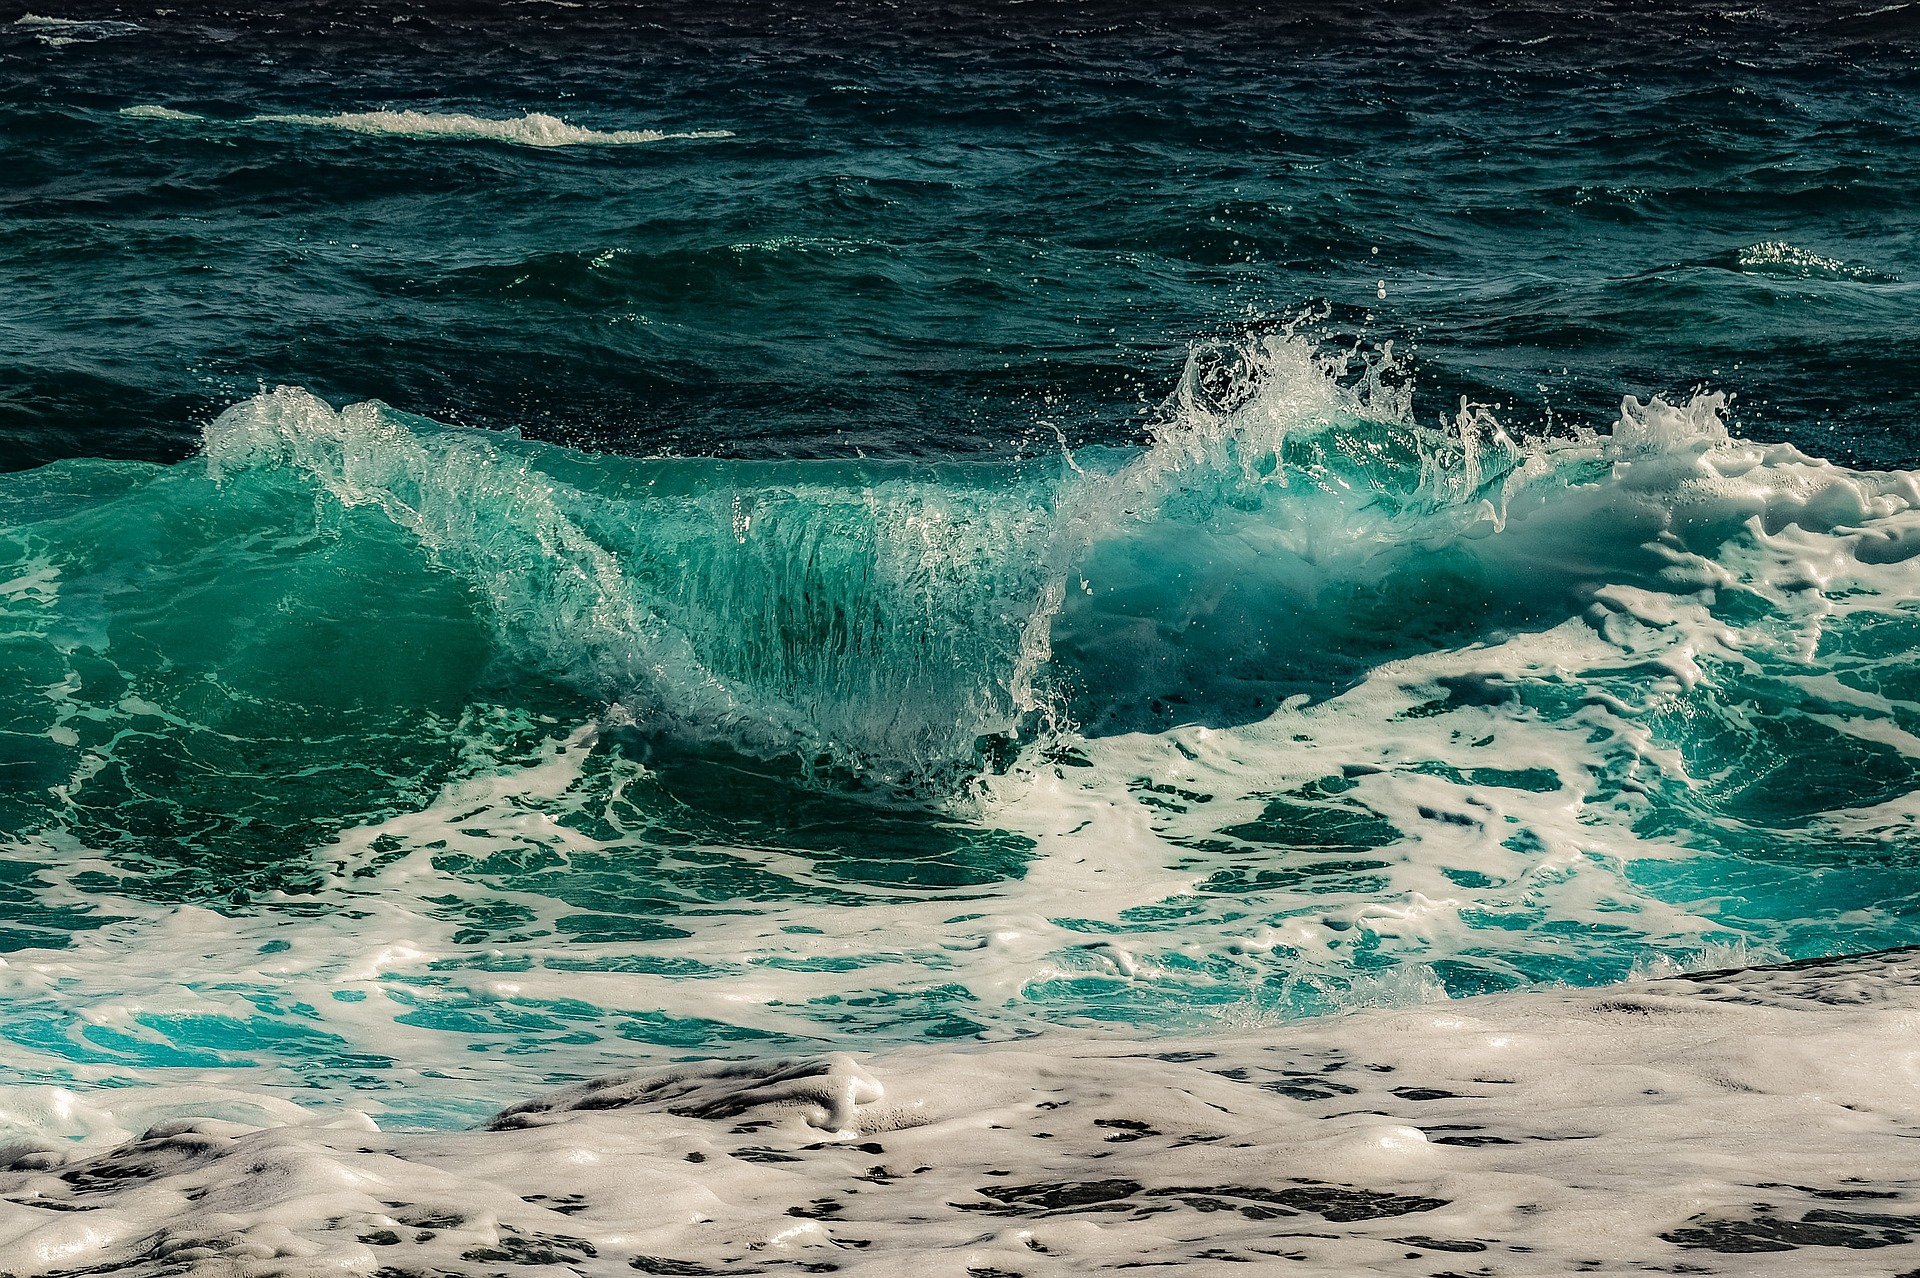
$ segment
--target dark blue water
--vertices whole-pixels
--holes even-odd
[[[1912,10],[1602,6],[1578,15],[1558,5],[1321,6],[1277,16],[1214,8],[1167,14],[1023,5],[1003,12],[527,5],[61,9],[130,24],[74,30],[0,22],[5,218],[4,458],[15,468],[71,455],[177,459],[195,448],[198,425],[235,398],[277,381],[602,451],[754,456],[942,455],[1051,445],[1035,418],[1056,420],[1072,439],[1127,440],[1136,408],[1160,400],[1193,340],[1322,301],[1338,330],[1418,346],[1423,417],[1465,395],[1511,405],[1516,420],[1608,418],[1621,394],[1737,387],[1743,425],[1764,438],[1819,432],[1827,456],[1908,462],[1916,247],[1908,217],[1920,178]],[[731,130],[731,139],[546,151],[469,140],[428,144],[243,120],[258,114],[381,111],[555,114],[592,129]],[[139,104],[206,115],[195,127],[119,116]],[[1789,243],[1811,262],[1749,262],[1745,250]]]

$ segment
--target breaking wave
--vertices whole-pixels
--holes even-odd
[[[982,765],[981,745],[1067,724],[1087,732],[1257,720],[1290,696],[1329,696],[1383,660],[1566,620],[1607,592],[1675,596],[1740,589],[1791,615],[1804,604],[1804,580],[1903,560],[1920,550],[1915,477],[1857,471],[1728,434],[1724,395],[1701,392],[1684,404],[1626,399],[1614,428],[1518,440],[1484,408],[1465,404],[1444,427],[1417,424],[1391,351],[1365,362],[1280,334],[1197,352],[1145,450],[1088,450],[1041,465],[589,459],[562,449],[445,425],[366,402],[337,411],[306,391],[281,387],[231,408],[205,430],[206,466],[218,480],[296,475],[343,504],[379,508],[480,601],[502,662],[538,669],[630,712],[643,724],[766,754],[796,752],[895,786],[947,785]],[[1811,562],[1779,549],[1796,537],[1821,539]]]
[[[727,130],[672,132],[656,130],[596,130],[570,123],[550,114],[531,112],[518,117],[499,119],[456,113],[435,113],[408,110],[315,114],[260,114],[243,121],[248,124],[285,124],[330,128],[376,136],[494,141],[539,148],[559,148],[581,146],[630,146],[677,139],[714,139],[734,136]],[[157,105],[145,104],[121,109],[120,115],[130,118],[188,122],[205,120],[202,116]]]

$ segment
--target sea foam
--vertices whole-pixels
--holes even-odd
[[[172,467],[50,467],[0,484],[26,531],[3,549],[8,652],[32,675],[10,721],[51,813],[0,853],[50,900],[98,910],[53,949],[14,952],[0,1009],[0,1062],[19,1076],[108,1086],[148,1067],[282,1098],[344,1088],[383,1126],[457,1126],[537,1085],[673,1056],[800,1050],[934,1034],[1005,1039],[1104,1022],[1164,1037],[1543,982],[1590,984],[1729,947],[1761,959],[1819,952],[1841,913],[1863,947],[1905,943],[1920,749],[1907,734],[1920,526],[1914,476],[1849,469],[1729,431],[1720,396],[1626,403],[1612,430],[1519,435],[1476,408],[1428,426],[1407,414],[1392,379],[1283,336],[1201,356],[1145,447],[993,465],[604,458],[286,389],[251,398],[207,426],[204,457]],[[217,920],[177,900],[243,879],[291,908],[238,904]]]
[[[330,128],[371,135],[496,141],[541,148],[638,145],[676,139],[714,139],[734,136],[727,130],[668,132],[656,130],[617,130],[599,131],[569,123],[549,114],[531,112],[516,118],[495,119],[455,113],[437,113],[406,110],[330,114],[268,114],[255,116],[248,122],[258,124],[291,124]]]
[[[669,132],[657,130],[596,130],[566,122],[553,115],[531,112],[518,117],[499,119],[456,113],[441,113],[408,110],[318,114],[259,114],[238,122],[251,125],[287,124],[334,129],[375,136],[494,141],[539,148],[635,146],[669,140],[729,138],[735,135],[725,130]],[[206,117],[157,105],[145,104],[120,109],[122,117],[185,122],[204,121]]]
[[[600,1079],[510,1108],[477,1132],[381,1133],[355,1114],[316,1112],[290,1124],[167,1117],[127,1141],[14,1147],[0,1178],[0,1262],[12,1269],[164,1274],[192,1264],[258,1265],[293,1273],[375,1270],[486,1274],[504,1264],[554,1266],[578,1275],[728,1273],[792,1266],[853,1274],[1118,1272],[1148,1264],[1222,1276],[1277,1263],[1299,1274],[1433,1274],[1436,1266],[1502,1275],[1739,1267],[1744,1274],[1802,1274],[1870,1249],[1879,1273],[1920,1262],[1920,1203],[1911,1181],[1912,1081],[1906,1027],[1920,1009],[1912,952],[1613,986],[1467,1000],[1436,1009],[1365,1013],[1284,1031],[1142,1042],[1064,1033],[1040,1044],[679,1065]],[[192,1101],[158,1088],[124,1088],[114,1105],[132,1124]],[[17,1086],[5,1098],[13,1110],[66,1103]]]
[[[185,122],[200,121],[206,117],[154,104],[143,104],[122,108],[119,114],[124,117],[134,119],[147,119]]]

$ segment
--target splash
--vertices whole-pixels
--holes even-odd
[[[1909,555],[1905,532],[1890,528],[1920,501],[1912,476],[1847,472],[1782,445],[1747,444],[1728,435],[1718,393],[1682,405],[1626,400],[1612,433],[1574,432],[1518,443],[1485,408],[1465,404],[1443,427],[1413,421],[1405,372],[1388,351],[1361,364],[1284,334],[1196,352],[1145,451],[1088,451],[1059,465],[767,463],[591,458],[408,416],[372,402],[337,411],[302,390],[280,389],[232,408],[206,429],[206,463],[216,479],[264,469],[307,476],[344,504],[379,508],[473,590],[495,627],[499,661],[545,671],[639,719],[752,753],[815,757],[883,785],[947,787],[981,766],[984,739],[1018,740],[1048,726],[1095,732],[1256,721],[1293,695],[1331,696],[1381,662],[1554,624],[1591,606],[1602,589],[1681,597],[1742,581],[1728,550],[1750,527],[1824,534],[1883,564]],[[1745,586],[1791,612],[1797,593],[1762,573]]]

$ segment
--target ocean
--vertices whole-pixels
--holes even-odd
[[[0,12],[0,1271],[23,1274],[1074,1274],[1145,1265],[1224,1273],[1920,1273],[1920,1057],[1920,534],[1920,5],[1498,3],[1278,6],[485,3],[28,4]]]

